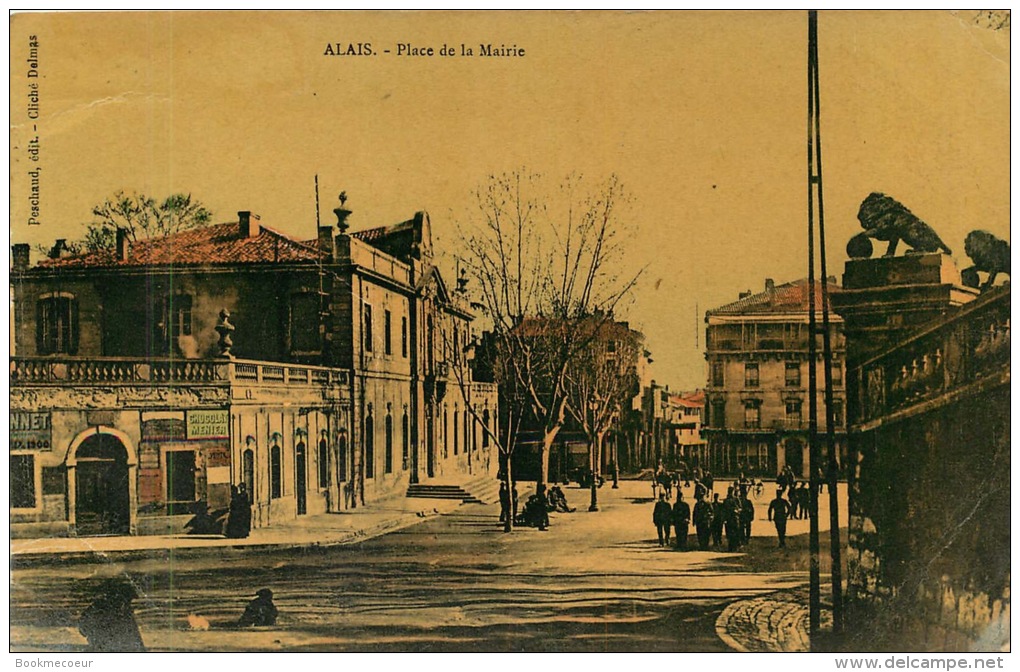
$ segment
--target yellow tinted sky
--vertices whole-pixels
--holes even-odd
[[[394,223],[423,208],[430,212],[438,245],[454,251],[457,223],[474,207],[471,191],[491,173],[522,167],[555,177],[575,170],[595,179],[616,172],[635,199],[626,217],[631,265],[649,265],[627,317],[647,334],[657,380],[683,389],[704,385],[704,363],[693,337],[704,326],[694,313],[734,300],[741,289],[762,290],[765,277],[788,281],[806,275],[806,14],[801,12],[237,13],[21,14],[11,19],[12,242],[51,243],[57,237],[76,237],[92,206],[120,188],[158,195],[190,191],[224,222],[244,208],[261,214],[263,223],[309,239],[315,235],[313,175],[319,173],[324,214],[344,188],[358,228]],[[964,266],[963,237],[976,227],[1009,237],[1009,29],[996,30],[983,18],[945,12],[822,12],[819,22],[826,217],[832,273],[841,274],[846,240],[858,230],[856,207],[874,189],[893,195],[934,226]],[[524,58],[396,56],[397,45],[477,47],[483,41],[526,49]],[[371,42],[376,56],[323,56],[327,43]],[[40,226],[27,227],[31,168],[40,170]],[[38,78],[27,78],[30,34],[38,38]],[[40,117],[28,119],[29,84],[39,82]],[[29,161],[26,142],[39,134],[39,162]]]

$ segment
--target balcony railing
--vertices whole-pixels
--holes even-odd
[[[249,382],[274,385],[293,385],[324,386],[348,384],[348,371],[333,368],[242,360],[204,360],[54,357],[11,357],[10,362],[10,381],[12,385],[25,384],[172,384]]]
[[[857,422],[864,423],[937,398],[973,383],[1010,374],[1010,290],[998,289],[966,306],[948,320],[931,326],[884,353],[864,362],[855,373],[859,382],[861,403]]]

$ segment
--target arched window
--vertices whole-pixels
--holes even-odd
[[[242,478],[250,497],[254,500],[254,475],[255,471],[254,464],[254,451],[250,448],[244,450],[242,460]]]
[[[364,442],[365,448],[365,477],[370,479],[374,477],[374,421],[370,410],[365,422],[365,438]]]
[[[385,473],[392,473],[393,467],[393,422],[391,414],[388,412],[385,419]]]
[[[443,457],[448,458],[449,436],[449,418],[448,407],[444,405],[443,418]]]
[[[482,432],[482,448],[488,448],[490,439],[489,435],[490,425],[490,414],[488,408],[484,408],[482,416],[482,421],[484,426]]]
[[[282,497],[282,448],[275,442],[271,448],[270,467],[270,474],[271,498],[275,499]]]
[[[401,432],[402,450],[402,466],[405,471],[408,467],[409,457],[409,420],[406,407],[405,407],[402,418]]]
[[[318,468],[317,472],[318,476],[318,489],[326,489],[328,486],[328,445],[325,436],[320,440],[318,445],[317,462]]]
[[[348,462],[349,464],[348,452],[347,435],[345,430],[341,429],[337,437],[337,477],[339,482],[346,482],[348,479]]]
[[[470,452],[472,448],[472,438],[470,430],[470,412],[466,407],[463,414],[463,433],[465,453]]]

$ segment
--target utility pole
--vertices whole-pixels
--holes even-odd
[[[810,645],[813,651],[818,650],[820,629],[820,577],[818,511],[818,486],[817,469],[820,462],[820,453],[817,438],[817,337],[815,274],[815,239],[816,193],[820,191],[821,181],[815,162],[816,153],[815,146],[818,131],[817,126],[816,90],[817,78],[817,11],[811,10],[808,14],[808,135],[807,139],[808,161],[808,289],[809,323],[808,335],[809,385],[809,425],[808,430],[809,452],[809,546],[810,564],[809,587],[809,623]]]
[[[809,360],[809,410],[810,473],[811,483],[810,508],[811,515],[810,538],[811,569],[810,582],[810,617],[811,649],[819,650],[820,618],[820,597],[818,516],[818,497],[823,478],[822,462],[817,432],[817,333],[822,336],[827,462],[824,472],[829,494],[830,550],[832,593],[833,635],[837,637],[842,633],[843,625],[841,557],[838,496],[838,458],[836,450],[832,381],[833,360],[829,311],[829,293],[825,241],[820,114],[820,98],[817,23],[817,11],[809,11],[808,52],[808,212],[809,301]],[[818,330],[815,317],[814,232],[816,219],[818,224],[818,244],[821,281],[822,325]]]

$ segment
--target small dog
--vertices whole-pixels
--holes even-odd
[[[857,215],[865,234],[869,237],[890,243],[884,256],[894,256],[900,239],[910,247],[912,253],[927,253],[942,250],[947,254],[953,254],[931,227],[920,219],[898,201],[882,193],[872,192],[862,203]]]

